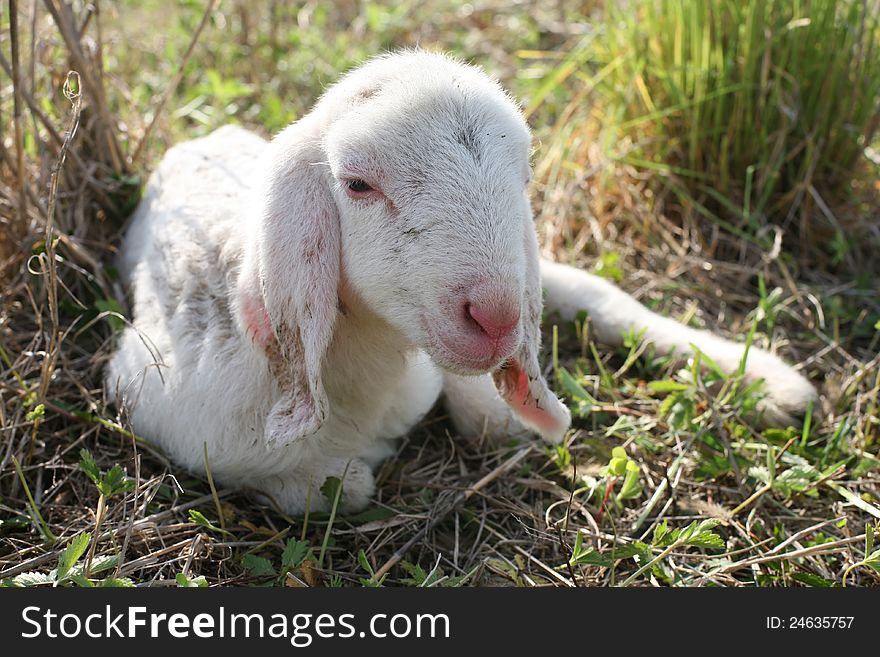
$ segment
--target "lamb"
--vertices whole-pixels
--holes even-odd
[[[568,320],[586,309],[597,339],[616,345],[628,330],[642,330],[660,353],[692,354],[694,345],[729,372],[739,367],[743,346],[656,315],[609,282],[565,265],[541,260],[528,198],[530,133],[515,101],[480,69],[438,54],[411,50],[374,58],[330,87],[310,112],[269,141],[231,126],[170,149],[151,178],[123,242],[119,269],[133,293],[133,324],[123,332],[105,374],[106,391],[126,413],[136,433],[157,442],[177,464],[195,472],[204,471],[204,448],[217,481],[260,491],[291,515],[326,507],[321,495],[309,495],[329,476],[344,477],[344,508],[363,509],[374,490],[373,468],[391,453],[390,442],[409,431],[443,395],[451,419],[462,435],[508,436],[534,432],[553,444],[562,441],[570,424],[570,412],[549,388],[539,362],[541,304]],[[745,377],[765,380],[764,419],[777,425],[797,421],[817,394],[808,381],[774,355],[752,347]]]

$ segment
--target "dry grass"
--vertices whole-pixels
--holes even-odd
[[[352,1],[327,9],[312,1],[294,13],[275,2],[259,10],[231,1],[208,13],[202,5],[160,15],[140,7],[117,12],[108,3],[72,6],[49,0],[43,3],[11,3],[17,26],[3,14],[2,65],[6,73],[0,122],[0,581],[30,572],[49,573],[72,538],[91,531],[94,559],[113,558],[103,573],[144,585],[177,585],[180,573],[215,585],[269,583],[292,585],[395,584],[640,585],[842,585],[877,585],[876,567],[856,566],[864,557],[866,524],[877,524],[880,369],[880,314],[876,169],[853,181],[845,198],[808,204],[821,222],[831,216],[848,240],[845,248],[831,254],[798,226],[741,237],[709,222],[653,175],[609,156],[595,82],[603,67],[584,50],[592,25],[577,16],[601,10],[592,3],[560,3],[552,9],[490,2],[464,6],[435,3],[411,15],[384,6],[371,13]],[[437,408],[381,468],[375,507],[360,516],[292,518],[256,504],[247,492],[218,490],[176,468],[146,441],[131,434],[106,403],[100,376],[127,305],[110,263],[122,223],[135,204],[146,172],[168,143],[236,119],[271,131],[300,114],[338,70],[379,48],[417,43],[456,50],[489,66],[524,100],[537,136],[535,205],[547,253],[604,272],[649,305],[686,322],[741,337],[758,317],[756,340],[799,366],[822,390],[822,406],[808,432],[762,432],[742,418],[748,397],[718,403],[700,382],[687,395],[684,421],[646,381],[682,380],[674,363],[652,357],[648,347],[601,352],[577,327],[558,326],[558,361],[598,403],[580,408],[566,448],[495,446],[460,440]],[[603,468],[618,444],[640,468],[641,494],[618,505],[603,495],[611,482]],[[99,492],[79,466],[81,448],[88,448],[104,471],[119,463],[136,484],[99,505]],[[664,522],[675,528],[717,519],[720,550],[652,539]],[[805,463],[813,470],[799,489],[764,484],[751,470],[771,463],[780,475]],[[300,539],[311,551],[285,574],[284,549]],[[656,564],[612,557],[640,540]],[[69,68],[78,72],[82,88],[59,94]],[[547,333],[546,363],[552,362],[553,334]],[[521,35],[521,47],[511,51],[510,33]],[[208,68],[223,71],[224,80],[206,77]]]

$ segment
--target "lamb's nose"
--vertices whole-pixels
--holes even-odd
[[[467,302],[466,307],[467,313],[490,338],[497,340],[507,337],[517,329],[520,317],[519,308],[512,308],[494,304],[482,304],[475,302]]]

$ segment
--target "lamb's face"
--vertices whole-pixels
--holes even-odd
[[[484,83],[477,87],[438,84],[394,102],[388,101],[390,90],[356,107],[333,124],[325,143],[341,224],[343,280],[353,293],[431,355],[440,366],[459,373],[478,374],[498,366],[519,347],[525,313],[526,255],[524,237],[531,218],[526,189],[529,178],[529,132],[517,109],[501,91]]]

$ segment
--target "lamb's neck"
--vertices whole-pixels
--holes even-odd
[[[338,399],[369,397],[401,377],[405,371],[409,357],[416,349],[403,334],[363,304],[347,298],[341,306],[334,330],[334,335],[325,359],[323,374],[328,396]]]

